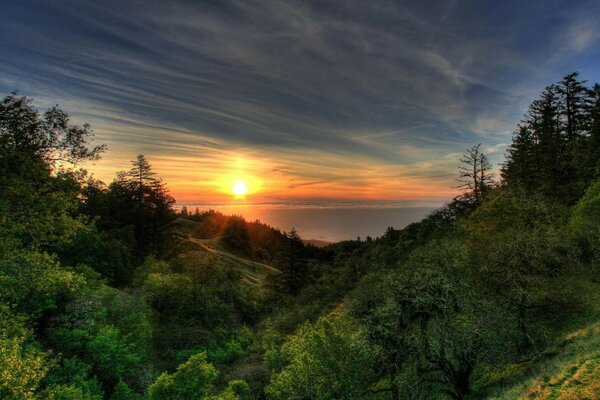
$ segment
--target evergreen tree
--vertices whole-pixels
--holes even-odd
[[[504,181],[519,185],[529,190],[533,190],[537,182],[534,165],[531,161],[536,155],[535,140],[530,128],[526,125],[519,125],[517,131],[514,135],[513,140],[508,150],[508,156],[501,170],[501,176]]]
[[[132,163],[132,168],[127,172],[119,172],[116,178],[106,190],[99,190],[91,191],[86,202],[85,212],[89,215],[100,217],[98,225],[101,229],[115,232],[121,232],[128,229],[132,231],[132,237],[135,256],[140,259],[151,253],[159,253],[162,242],[162,229],[175,218],[172,206],[175,201],[169,194],[161,179],[156,178],[151,166],[143,155],[139,155]]]
[[[578,72],[573,72],[562,79],[556,86],[557,93],[560,97],[560,110],[563,133],[568,142],[572,142],[588,133],[589,129],[589,113],[592,106],[592,100],[590,96],[590,90],[585,85],[586,81],[578,80]]]
[[[275,264],[281,272],[281,276],[273,277],[275,279],[274,286],[279,290],[287,293],[291,295],[297,295],[304,284],[306,279],[306,263],[303,257],[304,249],[304,245],[300,237],[295,228],[288,232],[284,233],[285,238],[285,242],[282,250],[276,255]]]
[[[558,83],[545,88],[539,99],[533,101],[518,130],[509,149],[507,159],[502,170],[502,177],[509,184],[516,184],[528,190],[538,191],[547,196],[556,198],[567,204],[577,200],[594,177],[599,153],[595,153],[597,136],[594,132],[598,105],[596,92],[586,87],[584,81],[578,79],[578,74],[574,72],[566,76]]]

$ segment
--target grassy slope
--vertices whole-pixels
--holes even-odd
[[[215,257],[221,265],[229,265],[239,269],[245,282],[253,286],[261,286],[269,275],[281,274],[279,270],[269,265],[244,258],[227,251],[220,246],[220,238],[216,237],[211,239],[198,239],[192,234],[199,223],[183,219],[177,219],[171,228],[172,236],[174,239],[174,244],[171,250],[174,254],[179,254],[185,252],[193,252],[199,257]]]
[[[528,362],[509,364],[488,373],[481,377],[476,384],[478,388],[470,398],[505,399],[569,400],[582,399],[600,399],[600,284],[593,284],[588,282],[582,289],[586,294],[587,304],[578,310],[575,318],[560,328],[562,332],[552,346]],[[583,309],[588,310],[584,313],[578,313]]]

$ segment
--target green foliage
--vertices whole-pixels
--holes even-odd
[[[574,207],[569,223],[569,226],[583,253],[584,260],[595,266],[600,260],[600,181],[595,181],[587,190],[585,194]]]
[[[131,277],[133,270],[131,255],[128,247],[121,240],[110,235],[106,232],[100,231],[95,227],[91,226],[86,226],[79,230],[75,235],[70,243],[61,251],[60,256],[61,262],[67,265],[84,265],[88,266],[98,273],[111,285],[122,286],[131,281]]]
[[[250,389],[248,385],[245,381],[241,380],[229,381],[227,388],[221,393],[217,395],[208,397],[207,396],[207,400],[252,400]]]
[[[76,357],[64,357],[55,367],[50,370],[44,382],[47,387],[40,395],[41,399],[72,400],[101,400],[103,396],[102,388],[95,377],[90,377],[92,367]]]
[[[505,305],[514,316],[517,332],[517,351],[522,353],[530,349],[535,342],[528,321],[544,308],[566,304],[569,299],[557,277],[567,269],[574,258],[559,229],[562,224],[562,209],[548,202],[541,197],[518,191],[503,190],[493,199],[473,213],[468,222],[468,231],[472,257],[480,271],[481,281],[494,296]]]
[[[9,240],[20,247],[31,247],[56,252],[69,245],[78,232],[84,225],[84,218],[74,215],[77,205],[77,184],[76,177],[68,173],[64,173],[51,177],[40,165],[33,165],[26,174],[36,173],[36,177],[15,175],[13,171],[0,171],[0,225],[0,236]]]
[[[37,111],[31,105],[31,100],[13,93],[0,101],[0,152],[3,157],[12,156],[25,156],[40,160],[49,167],[53,167],[56,163],[63,162],[74,164],[84,160],[98,159],[100,154],[106,149],[104,145],[99,146],[89,149],[87,145],[94,137],[89,125],[78,126],[70,124],[70,116],[56,106],[51,108],[41,117]]]
[[[22,321],[14,317],[6,307],[0,305],[0,398],[18,400],[32,398],[52,364],[52,360],[47,353],[40,351],[37,345],[31,342],[31,333],[23,327]]]
[[[587,337],[597,337],[597,329],[589,323],[600,319],[598,287],[594,282],[600,251],[600,183],[594,182],[600,170],[600,85],[589,91],[574,73],[544,91],[540,99],[534,102],[514,138],[500,188],[491,188],[487,163],[475,145],[464,175],[477,200],[461,196],[422,220],[400,230],[389,228],[381,238],[341,242],[322,250],[304,244],[294,229],[287,235],[265,225],[213,212],[181,212],[173,223],[172,198],[143,155],[136,158],[130,171],[122,173],[108,186],[88,178],[85,171],[62,168],[59,164],[96,158],[103,148],[88,148],[90,128],[72,126],[67,115],[55,107],[41,117],[26,99],[13,94],[0,103],[0,398],[73,400],[134,399],[193,399],[229,400],[284,399],[481,398],[498,393],[508,399],[528,395],[544,398],[593,397],[600,364],[591,339],[577,348],[578,339],[553,340],[585,320]],[[572,353],[561,367],[549,369],[551,378],[528,373],[564,351]],[[502,391],[507,379],[522,379],[536,375],[534,384]]]
[[[116,385],[111,396],[111,400],[141,400],[142,396],[133,391],[123,380],[119,380]]]
[[[151,255],[144,260],[143,264],[138,267],[135,272],[133,277],[132,286],[138,287],[142,285],[148,276],[153,273],[166,274],[172,272],[170,266],[166,261],[160,260],[155,257]]]
[[[575,72],[566,76],[559,82],[546,88],[538,100],[531,103],[527,114],[516,132],[505,164],[502,171],[505,181],[512,186],[520,186],[528,190],[534,190],[567,204],[575,202],[592,180],[597,177],[598,154],[600,149],[597,134],[599,101],[597,92],[588,88]]]
[[[231,216],[225,228],[223,234],[222,242],[229,248],[232,250],[242,252],[242,254],[251,255],[252,252],[250,243],[250,239],[246,222],[241,216]]]
[[[94,367],[98,374],[106,379],[115,379],[120,377],[138,363],[140,359],[139,355],[133,353],[130,347],[121,335],[118,329],[112,326],[104,326],[98,332],[87,344],[86,351]]]
[[[91,291],[83,292],[66,304],[63,312],[51,319],[47,333],[48,337],[55,348],[67,356],[79,356],[90,368],[90,374],[94,374],[108,392],[120,379],[137,388],[145,387],[148,381],[143,363],[148,361],[151,343],[151,326],[148,307],[137,298],[110,288],[101,287]],[[67,378],[66,383],[72,381]]]
[[[373,364],[363,333],[356,329],[352,320],[340,317],[331,316],[322,318],[315,324],[305,324],[285,342],[279,351],[286,364],[282,369],[276,369],[270,383],[265,390],[270,399],[358,399],[365,395],[373,378],[372,372]]]
[[[97,393],[93,393],[84,388],[78,386],[72,385],[56,385],[44,391],[39,397],[44,400],[102,400],[102,395]]]
[[[69,294],[73,293],[85,283],[83,277],[69,270],[62,267],[56,258],[44,253],[26,250],[18,251],[12,250],[3,254],[0,260],[0,285],[3,289],[0,293],[0,301],[9,305],[16,310],[28,315],[33,319],[39,318],[42,314],[56,308],[60,299]]]
[[[165,373],[161,374],[153,384],[148,389],[148,398],[151,400],[184,400],[203,399],[208,396],[217,377],[217,372],[213,366],[207,362],[205,352],[191,357],[184,363],[179,366],[175,372],[171,374]]]
[[[229,364],[246,356],[248,356],[253,349],[255,339],[253,334],[247,326],[243,326],[236,333],[234,337],[228,340],[221,346],[211,343],[212,345],[205,349],[203,348],[193,348],[178,352],[178,359],[186,359],[195,354],[205,352],[207,355],[207,360],[211,363],[218,365]]]

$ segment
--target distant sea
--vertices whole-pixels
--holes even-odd
[[[367,236],[375,237],[382,236],[389,226],[400,229],[411,223],[419,221],[434,210],[442,206],[442,202],[402,201],[347,201],[335,202],[329,201],[323,202],[316,201],[312,202],[274,203],[180,203],[176,205],[177,210],[185,205],[191,213],[197,208],[201,211],[206,211],[212,209],[227,215],[242,215],[248,222],[257,220],[284,231],[290,231],[294,226],[302,238],[332,242],[360,238],[364,240]]]

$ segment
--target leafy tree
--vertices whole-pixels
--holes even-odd
[[[76,164],[82,161],[98,159],[101,153],[105,151],[106,146],[102,145],[89,148],[88,144],[94,137],[89,125],[77,126],[70,124],[70,116],[56,106],[51,108],[41,117],[31,104],[31,100],[13,93],[0,101],[0,159],[5,166],[7,162],[16,168],[20,162],[28,158],[41,163],[47,168],[52,169],[60,162],[71,164]]]
[[[0,305],[0,398],[20,400],[32,398],[52,364],[49,354],[39,350],[38,346],[31,342],[31,332],[24,327],[21,321],[13,316],[7,307]]]
[[[600,181],[595,181],[587,190],[585,194],[574,207],[569,223],[569,227],[582,252],[583,260],[592,266],[597,265],[600,260]]]
[[[132,390],[123,380],[119,380],[116,385],[111,396],[111,400],[141,400],[142,396]]]
[[[241,380],[235,380],[229,382],[226,389],[222,392],[220,394],[208,397],[207,400],[250,400],[254,398],[251,395],[250,389],[248,385],[245,381]]]
[[[223,233],[222,242],[229,248],[235,251],[239,251],[248,256],[252,256],[252,250],[250,242],[250,238],[246,222],[241,216],[231,216],[229,219]]]
[[[468,265],[467,254],[461,243],[450,242],[432,243],[432,244],[413,253],[401,269],[390,272],[383,276],[379,275],[367,276],[349,298],[350,311],[365,327],[367,336],[382,372],[388,376],[390,384],[388,391],[393,400],[398,399],[403,390],[400,375],[413,365],[420,362],[422,353],[429,348],[423,344],[427,342],[429,324],[435,321],[447,318],[459,309],[459,291],[461,287],[457,280],[461,273],[463,281],[468,283],[468,275],[464,274]]]
[[[368,392],[368,387],[373,381],[371,370],[373,363],[367,345],[360,331],[355,330],[352,321],[341,317],[330,316],[322,318],[315,324],[305,324],[281,347],[279,356],[285,360],[285,366],[280,370],[276,370],[269,385],[265,389],[269,399],[354,399],[363,398]]]
[[[15,310],[29,316],[32,320],[36,320],[46,313],[57,308],[60,300],[77,291],[85,282],[84,278],[80,275],[62,267],[55,258],[47,254],[34,251],[12,251],[1,253],[0,266],[0,285],[3,289],[0,293],[0,301],[11,306]]]
[[[76,357],[63,357],[57,365],[51,369],[44,381],[45,389],[40,393],[39,398],[46,400],[102,400],[104,393],[95,376],[91,376],[92,367]]]
[[[99,377],[105,381],[113,385],[127,372],[139,362],[140,356],[132,351],[130,346],[116,327],[108,325],[102,327],[97,333],[86,345],[86,354]]]
[[[182,400],[203,399],[209,396],[217,376],[217,372],[215,368],[207,362],[205,353],[200,353],[189,358],[189,360],[179,366],[174,373],[170,374],[166,373],[161,374],[157,379],[148,389],[148,396],[149,400]]]
[[[570,254],[564,247],[559,232],[553,227],[559,224],[562,210],[542,197],[518,191],[512,191],[507,189],[499,192],[492,200],[485,204],[470,216],[468,226],[471,255],[480,269],[481,281],[491,290],[495,297],[500,299],[514,315],[518,331],[517,350],[522,354],[529,350],[534,343],[527,321],[531,318],[530,313],[539,311],[544,305],[548,306],[564,301],[563,294],[554,283],[554,278],[569,265]]]

